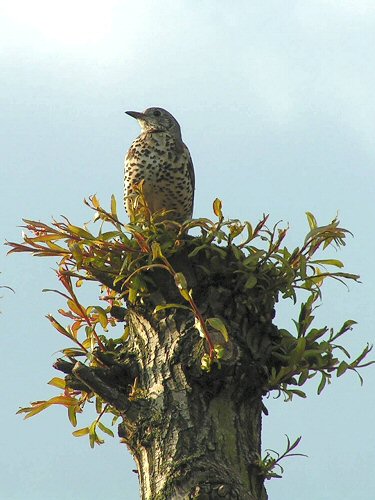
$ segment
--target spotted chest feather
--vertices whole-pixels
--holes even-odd
[[[170,218],[180,222],[192,217],[194,194],[194,174],[192,162],[188,149],[182,142],[178,145],[175,138],[166,132],[143,132],[132,144],[125,158],[125,205],[128,209],[128,200],[134,193],[134,186],[142,181],[145,199],[152,213],[163,209],[172,211]]]

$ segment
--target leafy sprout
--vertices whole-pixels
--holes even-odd
[[[342,261],[330,258],[321,258],[319,253],[344,246],[349,231],[341,227],[336,216],[328,225],[319,226],[314,216],[307,211],[309,230],[301,245],[291,250],[283,244],[290,228],[275,224],[271,229],[267,226],[269,215],[264,215],[256,225],[235,219],[226,220],[223,214],[221,201],[216,199],[213,204],[215,220],[204,218],[190,220],[181,225],[168,219],[168,211],[151,213],[144,200],[141,185],[131,211],[130,223],[125,224],[118,218],[116,199],[112,196],[109,212],[103,208],[95,195],[84,202],[94,213],[93,222],[99,227],[94,233],[89,225],[77,226],[64,217],[49,224],[25,219],[23,243],[9,242],[10,253],[29,253],[34,256],[58,258],[57,276],[63,290],[52,290],[63,296],[67,306],[58,310],[62,320],[51,314],[47,316],[53,327],[70,341],[72,345],[62,350],[63,358],[55,363],[69,375],[78,357],[89,367],[105,367],[104,355],[124,343],[130,334],[129,328],[126,324],[121,334],[117,333],[119,324],[126,316],[126,310],[145,304],[150,293],[149,270],[158,270],[171,276],[181,301],[154,306],[154,315],[165,309],[186,309],[195,317],[195,325],[204,343],[204,351],[201,355],[201,367],[203,371],[210,371],[214,363],[221,367],[226,345],[232,334],[221,317],[203,317],[184,272],[175,270],[172,258],[188,247],[190,259],[209,252],[212,267],[222,267],[223,260],[230,254],[233,266],[230,271],[236,278],[237,286],[250,296],[254,289],[257,296],[270,297],[273,303],[281,298],[290,299],[296,304],[298,292],[304,292],[307,296],[295,321],[296,335],[280,328],[266,367],[268,374],[263,390],[264,394],[274,391],[289,401],[295,396],[306,397],[301,388],[307,380],[319,375],[318,394],[331,380],[334,373],[338,378],[347,371],[357,371],[374,362],[365,360],[372,347],[367,345],[358,357],[350,362],[350,355],[338,341],[353,328],[355,321],[349,319],[337,333],[326,327],[320,328],[312,327],[314,306],[322,295],[322,286],[329,278],[342,282],[359,281],[359,276],[342,271]],[[67,408],[70,421],[75,428],[77,424],[77,415],[83,411],[87,403],[94,402],[98,416],[91,425],[73,432],[75,436],[89,435],[91,447],[103,441],[96,431],[113,434],[102,422],[103,415],[111,413],[115,421],[119,415],[117,410],[103,401],[87,387],[71,387],[64,379],[54,378],[50,383],[64,392],[48,401],[37,401],[18,411],[28,418],[53,405],[61,405]],[[78,296],[79,289],[86,281],[98,283],[102,305],[83,306]],[[143,397],[135,382],[132,391],[132,398]],[[200,234],[193,238],[187,234],[194,228]],[[288,454],[293,449],[296,442],[291,445],[288,438]],[[273,467],[287,455],[283,454],[274,462]],[[115,311],[125,311],[120,320]],[[223,342],[214,343],[218,333]],[[272,464],[272,458],[268,456],[268,469]],[[110,333],[116,328],[116,336]]]
[[[257,463],[259,470],[260,475],[267,479],[277,478],[281,478],[284,472],[284,468],[279,463],[286,458],[296,456],[300,456],[307,457],[307,455],[300,453],[293,452],[297,447],[301,441],[301,437],[298,437],[292,444],[289,438],[290,437],[286,436],[287,442],[286,450],[281,454],[274,450],[269,449],[265,450],[266,454],[262,460],[260,457]]]

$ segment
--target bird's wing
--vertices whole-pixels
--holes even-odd
[[[195,188],[195,173],[193,164],[191,156],[189,150],[186,148],[188,155],[188,170],[192,187],[194,194]]]
[[[194,207],[195,187],[195,173],[193,164],[191,156],[188,150],[188,171],[192,187],[192,207]]]

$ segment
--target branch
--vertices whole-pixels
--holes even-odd
[[[130,404],[128,398],[117,389],[109,384],[101,378],[97,370],[91,369],[82,363],[77,361],[73,368],[72,373],[73,375],[87,386],[94,392],[100,396],[103,400],[108,402],[112,406],[121,411],[128,409]]]

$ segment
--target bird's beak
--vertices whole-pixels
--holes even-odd
[[[144,113],[133,111],[126,111],[125,113],[134,118],[138,120],[139,119],[145,119]]]

